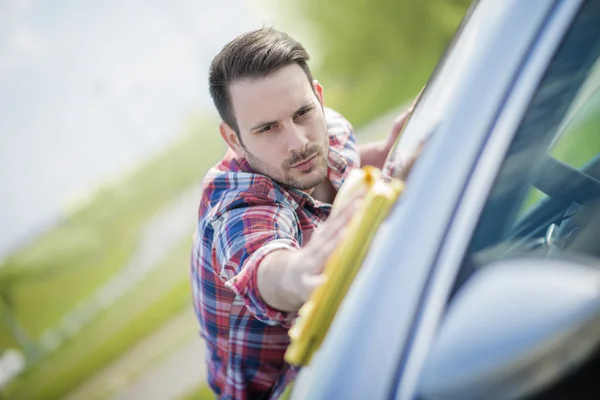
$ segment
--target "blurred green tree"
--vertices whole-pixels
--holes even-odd
[[[301,15],[312,31],[321,56],[316,74],[321,82],[325,84],[327,103],[340,111],[358,126],[409,100],[426,82],[467,10],[471,0],[289,0],[287,11],[290,17]]]

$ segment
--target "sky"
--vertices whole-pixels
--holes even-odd
[[[214,113],[206,82],[210,61],[225,43],[241,33],[261,26],[275,24],[263,2],[244,0],[106,0],[102,1],[80,0],[0,0],[0,260],[11,250],[30,240],[62,217],[67,206],[103,182],[130,169],[175,139],[192,113],[205,112]]]

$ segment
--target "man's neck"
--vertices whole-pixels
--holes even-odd
[[[309,193],[314,199],[325,203],[332,204],[334,200],[337,193],[336,189],[335,189],[330,180],[327,177],[326,179],[313,189],[312,188],[312,193]]]

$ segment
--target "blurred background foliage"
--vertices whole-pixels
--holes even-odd
[[[198,340],[191,308],[188,277],[188,261],[194,222],[194,209],[189,209],[189,233],[168,249],[165,256],[154,261],[158,265],[114,303],[106,306],[73,334],[62,332],[66,340],[51,351],[42,342],[43,333],[60,325],[64,318],[127,266],[134,255],[148,222],[186,190],[197,185],[207,169],[223,155],[224,147],[216,133],[216,121],[201,113],[178,140],[157,156],[147,160],[133,173],[116,182],[100,187],[83,207],[75,210],[63,221],[5,259],[0,267],[0,350],[18,348],[27,356],[26,369],[2,391],[7,398],[32,399],[63,398],[79,388],[81,398],[104,398],[140,376],[153,362],[158,363],[185,340]],[[303,27],[315,48],[313,73],[326,87],[326,103],[341,112],[358,128],[409,101],[426,82],[465,13],[470,0],[285,0],[276,7],[280,10],[278,29]],[[131,355],[128,363],[120,365],[118,382],[101,380],[87,389],[86,383],[125,356],[137,345],[162,329],[162,339],[152,342],[152,356]],[[196,398],[208,397],[206,386],[201,386],[188,395]],[[186,323],[169,323],[183,313],[189,316]]]
[[[314,37],[320,57],[315,74],[326,87],[326,102],[348,117],[355,126],[359,127],[413,97],[426,82],[464,15],[471,0],[333,0],[325,2],[318,0],[288,1],[290,14],[303,16],[302,21]]]

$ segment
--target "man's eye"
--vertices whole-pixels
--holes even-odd
[[[274,128],[273,125],[270,125],[266,126],[259,130],[259,133],[263,133],[271,130]]]
[[[309,113],[310,109],[303,109],[305,110],[300,110],[296,115],[296,117],[300,117],[304,116]]]

